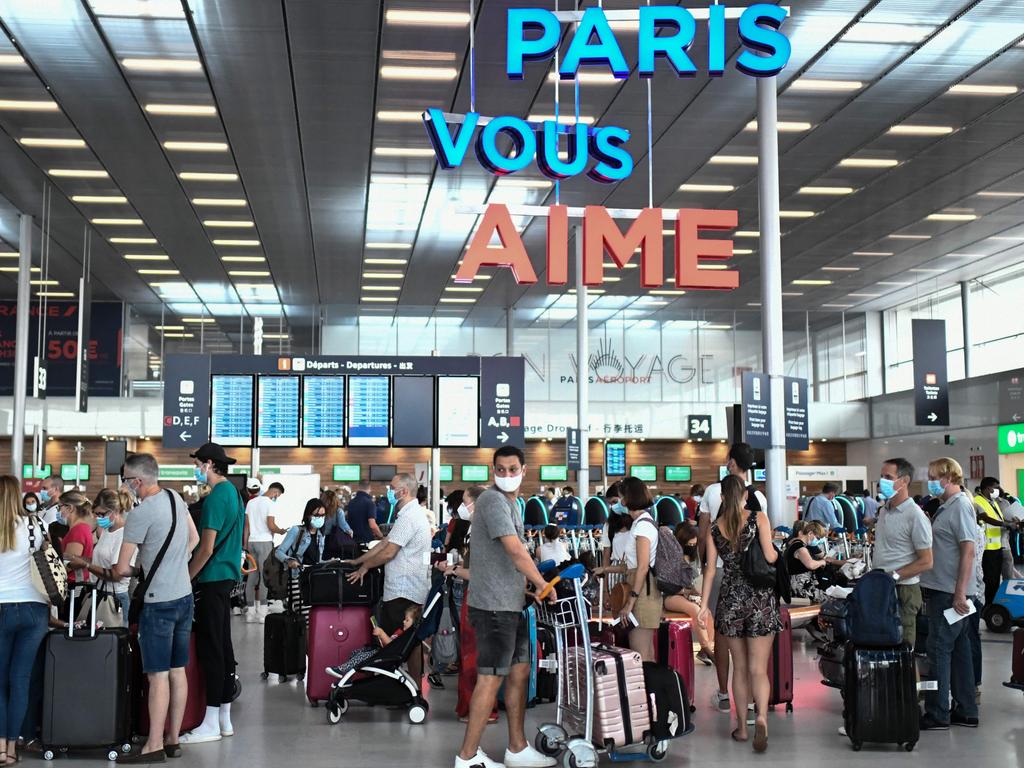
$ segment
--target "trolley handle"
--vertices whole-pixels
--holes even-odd
[[[543,600],[547,597],[557,584],[563,580],[575,580],[580,578],[586,573],[583,564],[577,563],[564,568],[560,573],[550,580],[537,596],[538,600]]]

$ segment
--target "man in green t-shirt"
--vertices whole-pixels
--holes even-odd
[[[201,659],[206,682],[207,709],[203,723],[193,731],[182,736],[181,743],[193,744],[219,740],[224,736],[234,735],[230,715],[230,703],[234,690],[235,659],[231,636],[231,616],[230,595],[236,583],[241,580],[242,543],[244,524],[244,504],[238,491],[227,479],[229,465],[234,464],[236,459],[227,456],[222,446],[208,442],[189,456],[194,459],[196,482],[210,486],[211,491],[204,500],[199,524],[200,542],[189,563],[189,574],[195,585],[196,605],[195,617],[196,649]]]

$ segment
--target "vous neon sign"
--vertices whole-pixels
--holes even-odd
[[[442,169],[455,169],[463,164],[476,131],[480,128],[474,147],[479,164],[495,175],[513,174],[535,161],[543,174],[558,181],[584,173],[597,182],[616,183],[630,176],[635,162],[625,147],[631,135],[627,129],[613,126],[560,125],[553,120],[536,125],[516,116],[501,116],[487,120],[470,111],[454,135],[441,109],[429,109],[423,114],[427,133]],[[636,71],[640,78],[652,78],[657,60],[664,58],[679,77],[695,76],[699,69],[687,52],[697,37],[697,23],[693,11],[676,6],[647,6],[639,8]],[[790,40],[779,30],[789,11],[776,5],[756,4],[741,11],[735,31],[743,48],[734,65],[743,74],[759,77],[776,75],[787,65],[791,54]],[[574,80],[581,66],[606,67],[616,79],[627,79],[632,69],[602,7],[586,9],[557,69],[560,79]],[[514,8],[507,11],[506,75],[513,80],[523,79],[525,63],[552,60],[562,39],[560,18],[546,9]],[[707,75],[721,77],[726,71],[727,9],[721,4],[707,8]],[[568,153],[564,161],[559,154],[560,136],[567,134]],[[512,152],[502,149],[501,135],[510,140]],[[587,171],[591,158],[597,162]]]

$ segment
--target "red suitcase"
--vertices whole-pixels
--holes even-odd
[[[460,718],[468,716],[470,703],[477,679],[477,649],[475,633],[468,619],[468,586],[464,593],[460,616],[460,654],[458,678],[458,689],[456,709],[456,715]],[[491,713],[493,718],[498,717],[497,704]]]
[[[204,721],[206,710],[206,699],[205,676],[199,663],[196,647],[196,635],[192,632],[189,643],[189,657],[186,669],[188,690],[185,710],[179,735],[197,728]],[[141,736],[147,736],[149,732],[148,705],[148,681],[142,670],[141,653],[134,653],[135,657],[138,661],[136,668],[136,688],[137,694],[135,703],[136,719],[135,732]],[[134,634],[130,640],[138,652],[138,639]]]
[[[326,673],[326,668],[340,665],[348,660],[354,650],[371,643],[370,607],[358,606],[339,608],[320,606],[311,609],[309,616],[306,681],[306,692],[308,700],[314,705],[329,698],[330,690],[335,679]]]
[[[593,727],[592,742],[601,747],[623,747],[643,742],[651,727],[642,659],[639,653],[631,650],[600,645],[592,648],[592,660],[594,679],[594,693],[592,719]],[[569,649],[567,668],[569,678],[567,686],[583,685],[585,678],[583,649],[575,647]],[[564,714],[566,730],[571,734],[584,734],[585,725],[570,710]]]
[[[769,708],[785,703],[787,712],[793,712],[794,684],[793,651],[792,626],[789,611],[785,606],[780,606],[780,612],[783,625],[782,631],[777,634],[774,640],[768,671],[771,687],[769,702]]]
[[[1024,629],[1016,629],[1013,633],[1012,657],[1011,666],[1011,678],[1009,682],[1005,684],[1008,687],[1020,689],[1024,689]]]
[[[678,621],[674,620],[662,622],[655,636],[655,656],[659,663],[666,664],[680,675],[685,684],[690,706],[693,707],[695,668],[692,633],[691,626],[688,621]]]

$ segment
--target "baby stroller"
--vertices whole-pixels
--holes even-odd
[[[422,641],[430,638],[437,630],[443,605],[444,582],[435,586],[428,595],[425,607],[417,623],[398,638],[377,650],[374,654],[346,672],[344,676],[332,685],[326,707],[328,721],[333,725],[339,723],[353,700],[374,706],[406,707],[409,721],[416,725],[425,721],[429,707],[427,702],[421,695],[419,683],[402,667]]]

